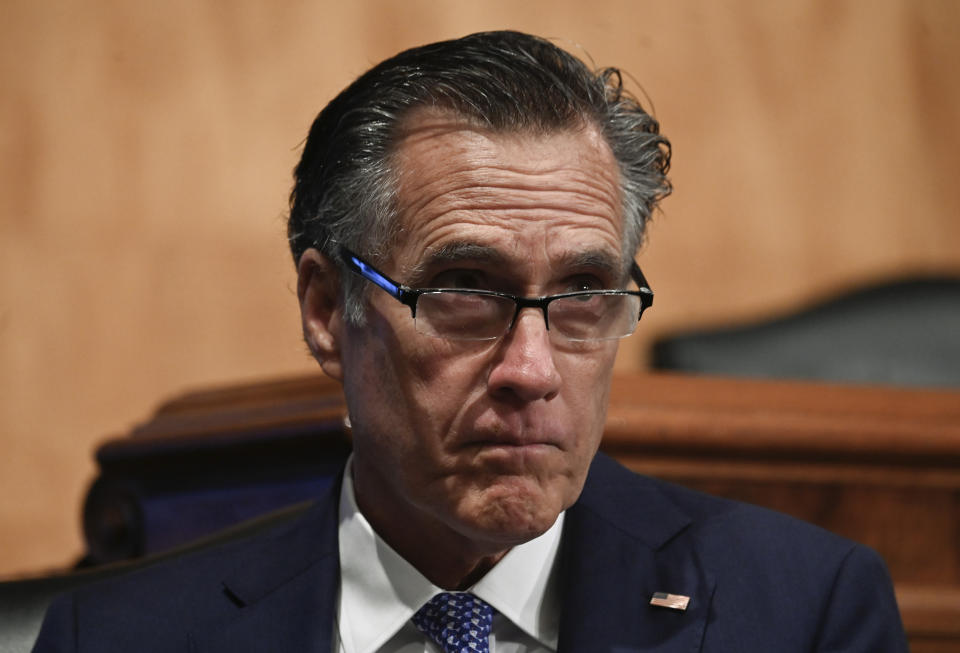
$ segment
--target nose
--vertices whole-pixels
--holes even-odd
[[[488,387],[493,395],[502,399],[528,402],[552,398],[560,390],[561,376],[555,364],[553,349],[541,309],[530,308],[522,310],[512,329],[498,344],[498,350],[488,377]]]

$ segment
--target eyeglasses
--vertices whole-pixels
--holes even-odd
[[[631,335],[635,330],[644,310],[652,305],[654,295],[636,262],[631,266],[631,276],[640,290],[588,290],[531,298],[493,291],[473,289],[411,288],[397,283],[345,247],[340,247],[341,257],[350,270],[368,280],[410,308],[417,332],[434,337],[456,340],[494,340],[510,332],[523,308],[536,308],[542,310],[547,330],[570,341],[579,342],[619,339]]]

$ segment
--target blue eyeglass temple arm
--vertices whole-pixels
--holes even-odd
[[[348,267],[385,291],[415,311],[416,300],[418,293],[399,284],[366,262],[346,247],[341,245],[340,250],[341,258]]]
[[[340,253],[343,260],[348,267],[402,302],[415,310],[416,300],[420,293],[412,289],[407,288],[394,281],[359,257],[345,246],[340,246]],[[652,305],[653,293],[638,264],[634,261],[631,267],[631,276],[641,290],[642,294],[646,297],[645,307]]]

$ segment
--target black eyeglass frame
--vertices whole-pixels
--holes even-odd
[[[348,269],[366,279],[410,308],[412,318],[416,319],[416,308],[418,300],[421,295],[440,291],[499,297],[511,300],[516,304],[516,309],[507,329],[504,333],[510,333],[521,311],[525,308],[537,308],[541,310],[547,330],[549,329],[548,305],[555,300],[572,297],[602,295],[632,295],[640,298],[640,307],[636,322],[641,319],[643,312],[653,304],[653,292],[636,261],[632,262],[630,273],[632,280],[638,285],[638,290],[622,290],[618,289],[577,291],[539,297],[523,297],[503,292],[477,289],[445,288],[411,288],[395,281],[360,257],[342,244],[339,249],[341,258]]]

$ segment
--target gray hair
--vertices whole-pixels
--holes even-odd
[[[624,220],[624,255],[631,258],[643,240],[646,225],[659,201],[672,191],[667,175],[671,155],[670,142],[659,133],[659,124],[623,87],[620,71],[611,67],[592,72],[582,61],[540,37],[511,31],[481,33],[409,49],[375,66],[339,94],[315,118],[294,173],[295,184],[291,193],[288,235],[295,263],[309,247],[315,247],[335,261],[340,261],[339,244],[377,261],[385,257],[397,225],[395,205],[396,177],[390,159],[401,122],[413,108],[429,106],[448,109],[465,120],[496,132],[529,132],[543,134],[595,125],[607,142],[619,166]],[[363,323],[362,280],[352,274],[341,274],[346,318],[354,324]]]

